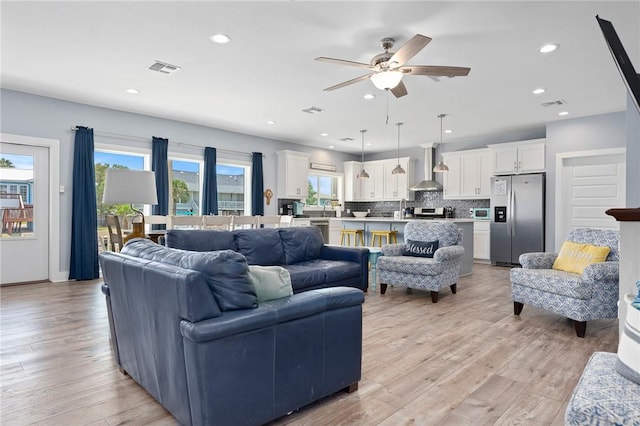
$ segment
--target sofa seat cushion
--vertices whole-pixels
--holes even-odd
[[[397,272],[415,275],[433,276],[442,274],[444,270],[444,264],[431,258],[408,256],[382,256],[377,261],[378,268],[390,272]]]
[[[278,229],[274,228],[263,228],[261,229],[255,229],[239,230],[233,231],[236,236],[236,242],[239,252],[245,256],[247,261],[251,265],[273,266],[285,264],[285,254]]]
[[[146,239],[139,238],[132,240],[125,245],[121,251],[123,254],[176,266],[182,268],[200,272],[211,290],[221,310],[226,311],[245,309],[257,307],[257,298],[254,285],[249,276],[247,263],[244,256],[231,250],[200,252],[183,250],[162,246]]]
[[[511,280],[512,284],[516,284],[546,292],[583,300],[591,299],[592,295],[592,284],[582,280],[582,275],[553,269],[536,269],[514,268],[511,271]]]
[[[293,290],[297,290],[324,285],[326,282],[326,274],[324,270],[298,263],[300,264],[288,265],[284,265],[284,268],[288,270],[290,274]]]

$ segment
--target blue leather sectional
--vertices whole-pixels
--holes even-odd
[[[227,238],[227,244],[237,244],[238,251],[226,249],[197,252],[167,247],[140,239],[130,241],[120,253],[104,252],[100,256],[114,353],[118,366],[145,389],[183,425],[258,425],[266,423],[342,389],[355,390],[361,377],[363,288],[366,281],[360,261],[367,250],[322,246],[315,263],[306,256],[318,251],[309,247],[316,241],[313,228],[298,232],[298,228],[274,230],[282,237],[280,253],[297,284],[296,295],[257,304],[254,285],[248,278],[248,259],[274,261],[276,248],[272,246],[262,258],[257,250],[249,250],[248,241],[253,234],[257,246],[264,250],[268,230],[224,231],[169,231],[166,243],[199,241],[197,248],[203,249],[206,241],[212,246]],[[334,276],[329,264],[333,260],[344,275]],[[351,277],[351,270],[345,262],[355,263],[360,274]],[[295,235],[300,238],[296,244],[286,239]],[[290,263],[286,260],[299,259],[298,265]],[[343,282],[359,288],[343,287]]]
[[[338,286],[356,287],[366,291],[368,287],[368,248],[351,248],[325,245],[319,227],[291,227],[289,228],[268,228],[228,231],[206,230],[168,230],[165,239],[166,246],[190,251],[208,251],[229,249],[243,254],[250,265],[260,265],[264,266],[281,265],[290,272],[294,293],[311,289]]]

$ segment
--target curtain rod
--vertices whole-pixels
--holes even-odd
[[[145,137],[101,131],[94,131],[95,134],[102,136],[120,138],[140,141],[149,142],[152,140],[150,137]],[[250,157],[253,154],[250,152],[239,151],[220,148],[216,148],[216,151],[229,153],[245,155]],[[181,142],[175,142],[171,141],[168,143],[178,146],[187,146],[191,147],[204,149],[206,147],[199,145],[192,144]],[[72,125],[71,130],[74,131],[78,130],[78,127]],[[263,154],[263,159],[267,156]]]

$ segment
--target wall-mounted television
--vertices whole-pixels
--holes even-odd
[[[596,15],[596,18],[612,55],[629,93],[634,102],[636,109],[640,115],[640,74],[636,73],[635,69],[628,56],[617,34],[613,25],[610,21],[605,20]]]

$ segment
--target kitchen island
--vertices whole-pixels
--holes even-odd
[[[390,217],[367,217],[363,218],[348,217],[332,218],[329,221],[329,243],[339,245],[340,243],[340,229],[363,229],[365,238],[365,244],[371,246],[371,231],[378,230],[396,230],[398,233],[398,243],[404,242],[404,227],[407,222],[412,221],[441,221],[454,223],[463,230],[463,245],[465,252],[462,258],[460,272],[461,276],[472,274],[474,246],[473,245],[474,222],[472,219],[460,218],[418,219],[413,218],[397,219]]]

